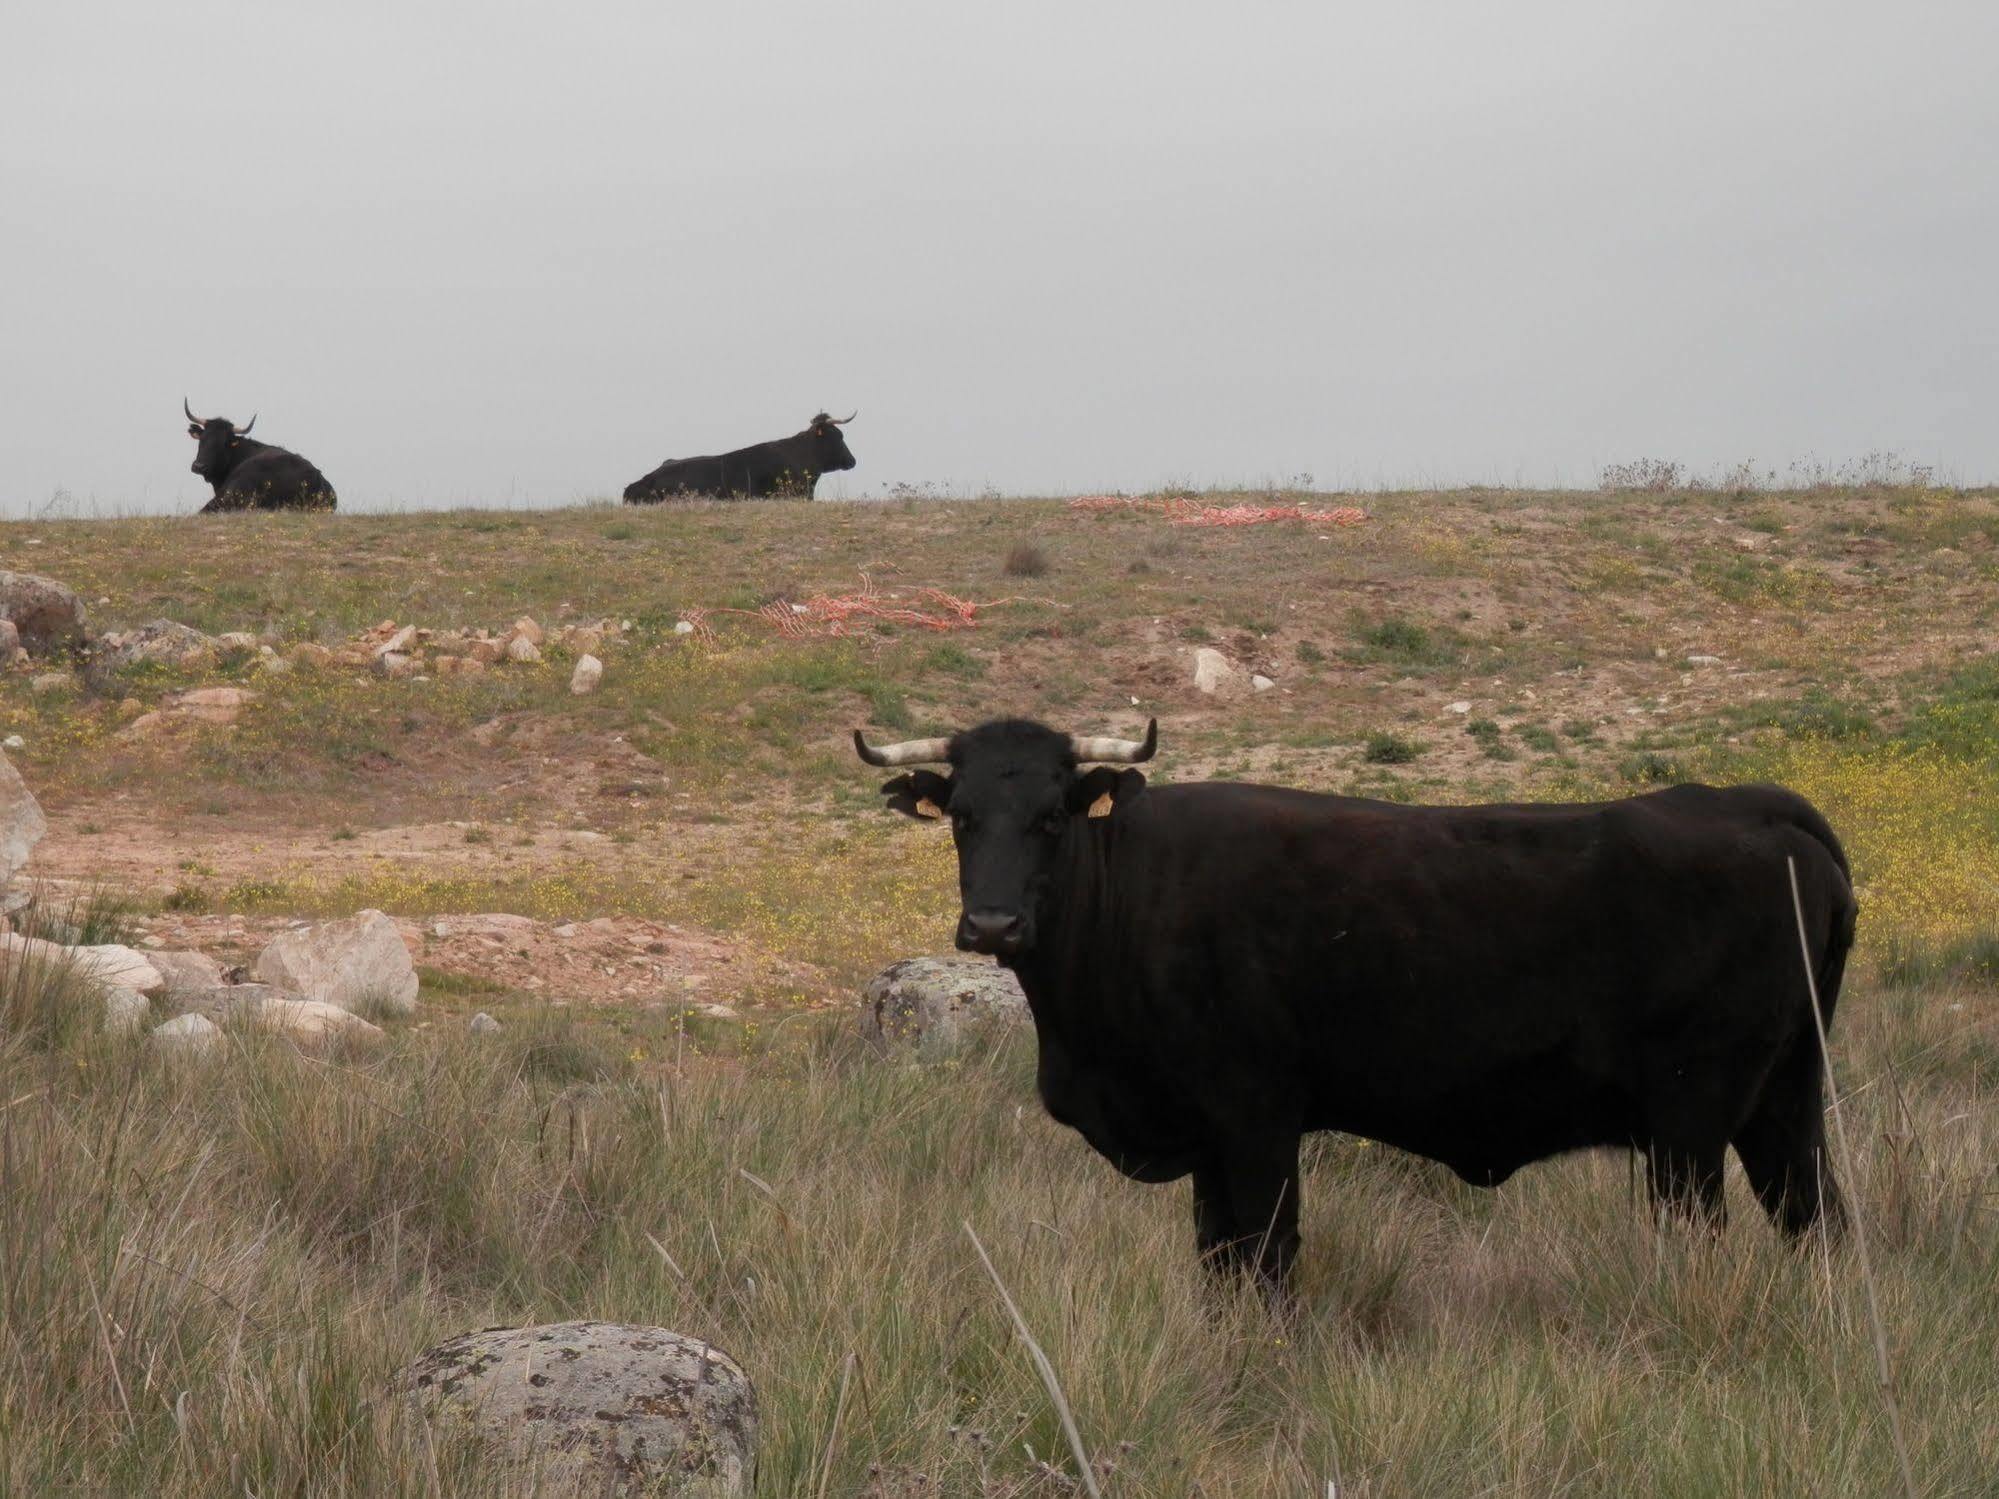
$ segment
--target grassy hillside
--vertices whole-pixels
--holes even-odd
[[[1340,1136],[1315,1142],[1308,1171],[1300,1315],[1201,1303],[1182,1187],[1132,1186],[1038,1112],[1026,1037],[937,1069],[879,1059],[852,1044],[846,1007],[856,979],[898,956],[947,949],[956,893],[947,838],[882,813],[846,732],[923,733],[1010,711],[1110,733],[1162,720],[1158,778],[1247,777],[1406,799],[1605,796],[1685,777],[1784,780],[1819,801],[1850,847],[1864,912],[1835,1045],[1861,1158],[1847,1185],[1872,1229],[1916,1469],[1929,1496],[1999,1493],[1999,1199],[1999,495],[1903,487],[1809,492],[1371,495],[1365,524],[1200,529],[1046,502],[921,502],[0,524],[0,559],[75,585],[104,629],[166,616],[205,630],[338,645],[386,619],[438,629],[627,620],[596,694],[571,696],[568,658],[420,680],[306,663],[274,676],[246,649],[188,669],[148,664],[35,691],[25,673],[0,677],[0,734],[51,817],[37,869],[106,892],[126,933],[246,955],[278,919],[379,906],[407,919],[426,981],[423,1016],[377,1053],[312,1060],[258,1046],[179,1072],[87,1035],[60,979],[0,974],[0,1492],[525,1494],[473,1445],[432,1442],[374,1399],[389,1368],[465,1327],[586,1316],[658,1322],[713,1339],[744,1361],[764,1398],[763,1491],[776,1495],[1053,1495],[1073,1492],[1056,1420],[959,1225],[974,1224],[1061,1375],[1113,1495],[1645,1495],[1894,1493],[1854,1258],[1782,1252],[1737,1178],[1734,1226],[1717,1244],[1652,1229],[1622,1158],[1567,1159],[1481,1193],[1420,1162]],[[963,630],[857,618],[844,636],[798,638],[792,605],[862,589],[933,610],[932,589],[981,606]],[[131,727],[182,689],[234,681],[258,693],[234,723]],[[440,916],[498,910],[537,918],[535,937],[504,953],[433,933]],[[1202,645],[1276,683],[1215,700],[1191,685]],[[675,949],[629,982],[600,973],[634,934]],[[689,996],[733,1001],[742,1020],[682,1019]],[[507,1025],[482,1049],[461,1032],[475,1007]]]

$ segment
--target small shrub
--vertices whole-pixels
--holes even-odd
[[[1050,570],[1051,563],[1046,551],[1039,543],[1032,540],[1023,540],[1014,542],[1006,554],[1003,565],[1004,575],[1016,577],[1041,577]]]
[[[1300,640],[1295,649],[1296,658],[1304,665],[1317,667],[1326,661],[1325,653],[1312,640]]]
[[[1363,758],[1366,762],[1376,764],[1401,764],[1411,762],[1423,752],[1419,743],[1390,732],[1379,731],[1369,735],[1364,743]]]
[[[1608,465],[1600,471],[1599,487],[1605,490],[1632,492],[1664,492],[1680,487],[1684,480],[1684,468],[1680,463],[1660,459],[1642,458],[1627,462]]]
[[[1560,741],[1555,732],[1540,724],[1524,724],[1515,729],[1518,737],[1530,748],[1540,753],[1554,753],[1559,749]]]
[[[1684,768],[1672,758],[1650,750],[1628,758],[1619,765],[1619,774],[1624,780],[1640,784],[1672,784],[1683,780],[1687,777]]]

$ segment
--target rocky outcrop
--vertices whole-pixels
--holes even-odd
[[[216,644],[210,637],[185,625],[166,619],[156,619],[130,630],[107,634],[99,640],[93,662],[99,670],[119,670],[149,661],[187,669],[194,669],[212,663],[217,653]]]
[[[394,1390],[428,1420],[446,1423],[460,1421],[540,1466],[543,1476],[563,1484],[622,1494],[686,1492],[720,1496],[751,1492],[758,1418],[750,1379],[735,1361],[712,1345],[665,1329],[607,1322],[572,1322],[471,1333],[432,1348],[395,1376]]]
[[[863,990],[862,1026],[865,1034],[877,1042],[915,1044],[925,1056],[945,1056],[960,1048],[980,1026],[1024,1022],[1030,1019],[1024,996],[1013,973],[990,962],[953,958],[914,958],[895,963],[871,979]]]
[[[18,637],[18,644],[32,655],[45,655],[87,643],[87,622],[83,603],[75,592],[62,583],[39,575],[0,570],[0,617],[9,621]]]
[[[256,978],[288,992],[362,1014],[408,1015],[415,1011],[419,982],[409,952],[394,921],[378,910],[364,910],[353,917],[296,929],[279,935],[265,948],[256,965]]]

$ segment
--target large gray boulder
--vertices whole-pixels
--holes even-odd
[[[878,974],[864,987],[862,1021],[864,1033],[883,1044],[914,1043],[925,1056],[946,1056],[961,1047],[976,1028],[1027,1021],[1030,1017],[1020,985],[1009,970],[983,960],[927,957],[899,961]]]
[[[377,910],[365,910],[352,917],[282,932],[262,951],[254,971],[259,980],[303,997],[364,1014],[409,1015],[415,1011],[419,982],[412,959],[394,920]]]
[[[225,971],[222,964],[204,954],[193,951],[155,950],[147,952],[147,960],[165,977],[168,994],[214,988],[225,984]]]
[[[0,615],[12,623],[22,646],[33,655],[43,655],[85,642],[88,631],[83,603],[75,592],[62,583],[38,575],[0,570]]]
[[[78,976],[101,985],[121,985],[151,997],[165,993],[166,980],[137,950],[118,944],[72,946],[10,933],[0,934],[0,960],[22,961],[73,970]]]
[[[4,753],[0,751],[0,891],[4,888],[27,862],[34,847],[46,832],[46,821],[37,801]]]
[[[544,1477],[608,1494],[655,1493],[732,1496],[751,1492],[758,1419],[753,1388],[743,1368],[713,1345],[660,1328],[587,1321],[477,1331],[435,1346],[394,1376],[394,1390],[428,1420],[461,1421],[540,1467]]]

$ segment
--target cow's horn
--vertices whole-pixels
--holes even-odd
[[[847,419],[827,419],[834,425],[844,425],[851,422],[857,414],[857,408]]]
[[[253,426],[257,416],[255,412],[248,423],[235,431],[237,436],[247,435]]]
[[[907,741],[878,747],[868,745],[861,730],[855,729],[853,738],[856,750],[863,761],[874,766],[887,767],[927,763],[942,763],[948,759],[949,739],[940,737]]]
[[[1157,747],[1157,719],[1149,719],[1147,733],[1143,740],[1129,740],[1110,737],[1071,736],[1072,750],[1077,762],[1130,763],[1143,762],[1153,757]]]
[[[190,407],[187,398],[184,396],[183,400],[184,410],[189,421],[196,425],[202,425],[201,419],[195,416]]]

